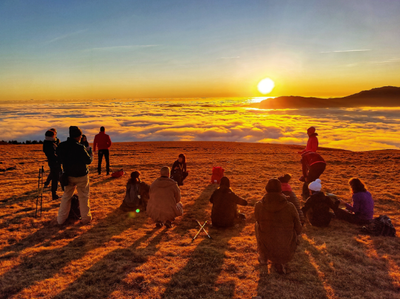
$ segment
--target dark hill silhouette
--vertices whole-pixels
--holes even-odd
[[[257,104],[258,108],[267,109],[279,109],[302,108],[330,108],[353,107],[400,107],[400,87],[388,86],[376,88],[366,91],[362,91],[358,93],[344,97],[338,98],[320,98],[312,97],[290,96],[283,96],[272,99],[265,100]]]

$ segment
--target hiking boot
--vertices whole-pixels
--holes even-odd
[[[165,226],[168,228],[172,228],[173,227],[173,223],[172,225],[171,220],[170,222],[169,220],[165,222]]]
[[[163,225],[163,223],[161,222],[156,222],[156,226],[157,228],[161,228]]]
[[[56,200],[60,198],[57,194],[53,194],[52,196],[52,200]]]
[[[48,188],[50,184],[50,182],[45,182],[44,184],[44,188]]]

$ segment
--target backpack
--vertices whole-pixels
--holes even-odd
[[[219,184],[220,182],[220,181],[224,175],[224,169],[222,167],[218,166],[217,167],[213,167],[212,172],[211,183],[214,184]]]
[[[71,201],[71,206],[69,214],[68,219],[72,219],[74,220],[81,219],[81,217],[79,205],[79,199],[77,195],[76,194],[72,196]]]
[[[379,215],[381,216],[375,218],[367,225],[362,227],[362,231],[368,234],[376,236],[388,236],[395,237],[396,235],[396,230],[393,225],[390,218],[386,215]]]
[[[122,170],[124,169],[121,169],[115,172],[113,172],[111,176],[114,178],[118,178],[124,175],[126,173]]]

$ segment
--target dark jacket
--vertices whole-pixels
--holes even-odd
[[[44,140],[43,145],[43,151],[45,154],[47,158],[48,162],[50,166],[57,165],[58,163],[58,158],[56,153],[57,147],[57,139],[55,140]]]
[[[297,237],[301,232],[302,228],[297,210],[291,202],[287,201],[286,196],[281,193],[276,192],[272,192],[266,194],[261,201],[255,205],[256,233],[259,254],[265,259],[272,261],[273,263],[284,264],[291,260],[297,247]]]
[[[325,160],[320,155],[315,152],[304,152],[302,155],[302,159],[301,159],[303,174],[306,178],[307,177],[307,173],[311,166],[317,164],[326,164]]]
[[[176,160],[173,164],[172,168],[172,172],[174,172],[176,169],[177,168],[183,172],[186,172],[186,163],[180,163],[179,160]]]
[[[228,187],[223,186],[214,191],[209,201],[213,204],[211,217],[213,226],[220,227],[229,227],[234,225],[237,217],[237,204],[245,206],[247,205],[247,201],[238,196]]]
[[[142,210],[146,210],[147,205],[149,198],[149,192],[150,186],[143,182],[137,182],[129,180],[126,187],[126,193],[122,205],[119,207],[125,210],[134,210],[138,209]]]
[[[60,143],[57,149],[57,154],[61,163],[62,163],[64,172],[67,176],[78,177],[84,176],[88,174],[89,170],[87,165],[91,164],[92,158],[86,150],[85,146],[81,144],[74,139],[68,137],[67,141]]]
[[[330,210],[331,202],[329,198],[322,192],[315,192],[308,198],[302,210],[304,214],[308,219],[313,226],[322,227],[328,226],[331,220],[332,216],[329,211]]]

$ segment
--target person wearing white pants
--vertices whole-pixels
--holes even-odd
[[[67,141],[61,143],[57,149],[57,154],[63,166],[63,171],[68,180],[68,184],[65,184],[64,193],[62,197],[60,207],[58,212],[57,223],[62,224],[67,220],[71,206],[71,199],[76,189],[78,191],[79,205],[83,225],[90,222],[92,218],[90,210],[89,197],[89,172],[88,165],[92,162],[93,158],[86,150],[85,146],[80,143],[82,132],[77,126],[71,126],[69,129],[70,136]]]

